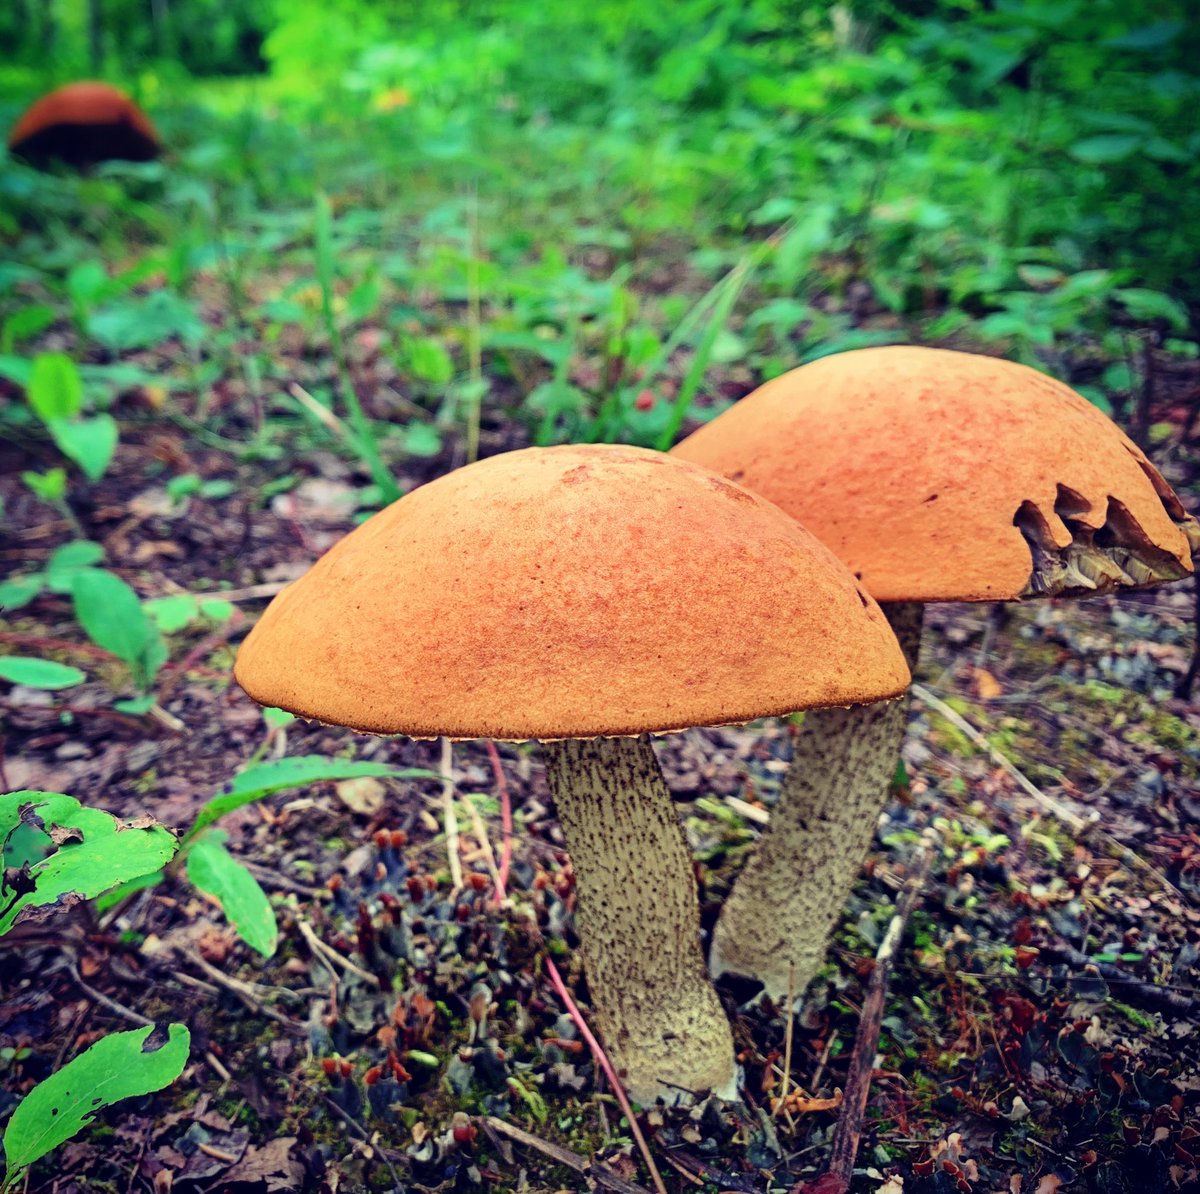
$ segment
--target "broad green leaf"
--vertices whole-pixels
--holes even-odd
[[[0,583],[0,612],[5,612],[21,608],[37,597],[41,590],[44,577],[40,574],[35,574]]]
[[[6,319],[0,332],[0,350],[6,353],[11,352],[15,345],[21,341],[37,335],[53,324],[58,315],[54,308],[46,305],[34,304],[19,309]]]
[[[184,628],[199,615],[199,604],[195,598],[189,594],[177,594],[166,597],[148,600],[142,603],[144,609],[153,619],[159,630],[165,634],[174,633]]]
[[[21,472],[21,478],[31,491],[44,501],[54,503],[62,500],[65,496],[67,479],[65,470],[59,467],[54,467],[42,473],[27,471]]]
[[[80,569],[98,564],[104,557],[105,553],[104,549],[100,544],[86,540],[77,540],[66,544],[54,551],[49,558],[44,573],[46,586],[53,592],[66,594],[70,592],[73,577]]]
[[[123,1099],[156,1091],[175,1081],[181,1075],[190,1055],[190,1033],[184,1024],[170,1024],[166,1041],[156,1047],[148,1040],[156,1030],[153,1026],[107,1035],[31,1090],[20,1102],[8,1122],[3,1138],[7,1169],[6,1181],[20,1170],[32,1164],[90,1124],[97,1111]]]
[[[89,480],[96,481],[102,477],[107,469],[115,450],[119,434],[117,423],[109,414],[102,413],[86,419],[64,419],[48,420],[47,424],[55,443],[63,454],[79,466]]]
[[[1128,156],[1139,148],[1143,138],[1136,134],[1118,133],[1110,133],[1086,138],[1071,145],[1068,151],[1076,160],[1089,164],[1103,164],[1118,161]]]
[[[224,846],[225,831],[213,830],[193,842],[187,857],[188,879],[200,890],[216,898],[228,918],[244,941],[267,958],[274,953],[278,939],[276,919],[265,892],[249,871],[232,857]]]
[[[83,388],[78,369],[73,360],[64,353],[43,353],[34,358],[26,394],[30,406],[45,423],[50,424],[57,420],[70,419],[79,413],[83,404]]]
[[[365,776],[403,778],[438,778],[436,773],[420,769],[397,769],[381,764],[334,759],[320,756],[294,756],[248,767],[222,786],[221,790],[203,806],[185,840],[191,839],[203,829],[231,811],[282,790],[320,782]]]
[[[79,669],[52,661],[20,656],[0,657],[0,678],[12,683],[40,689],[55,690],[77,685],[86,679],[86,674]]]
[[[1186,331],[1189,326],[1189,317],[1186,307],[1168,294],[1146,288],[1127,287],[1114,290],[1113,295],[1129,312],[1134,319],[1147,322],[1158,319],[1166,320],[1175,331]]]
[[[72,592],[76,616],[93,642],[124,660],[130,667],[137,681],[145,688],[167,656],[161,635],[143,608],[134,590],[112,572],[96,569],[86,569],[77,573],[72,580]]]
[[[75,798],[55,792],[19,791],[0,796],[0,835],[4,840],[19,824],[31,824],[45,832],[59,846],[53,854],[31,867],[28,876],[34,888],[0,904],[0,935],[21,920],[45,918],[47,911],[31,911],[57,905],[64,908],[93,897],[127,880],[160,870],[174,855],[177,843],[172,834],[149,818],[125,825],[103,810],[84,807]]]
[[[441,451],[442,439],[439,430],[430,423],[414,421],[405,426],[404,445],[407,452],[415,456],[428,457],[436,455]]]

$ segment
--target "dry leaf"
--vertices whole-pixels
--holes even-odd
[[[363,776],[340,781],[335,786],[335,791],[344,804],[354,812],[368,816],[373,815],[382,808],[386,795],[385,785],[376,778],[368,776]]]

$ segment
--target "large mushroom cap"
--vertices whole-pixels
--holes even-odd
[[[8,136],[8,146],[11,152],[36,163],[57,159],[79,166],[112,159],[149,162],[160,152],[159,137],[152,123],[130,97],[116,87],[103,82],[83,81],[66,85],[40,98],[21,117]]]
[[[1065,385],[1028,367],[984,356],[920,347],[885,347],[853,351],[820,359],[769,382],[676,446],[672,454],[714,469],[772,500],[835,551],[879,601],[1005,600],[1040,592],[1074,591],[1179,578],[1191,571],[1189,545],[1181,526],[1196,534],[1179,501],[1139,448],[1093,405]]]
[[[632,735],[709,724],[734,723],[811,707],[868,702],[899,695],[910,680],[901,652],[881,612],[829,552],[772,504],[697,466],[637,448],[593,445],[521,450],[472,464],[415,490],[358,527],[272,602],[239,651],[235,678],[255,700],[312,718],[377,733],[519,740]]]

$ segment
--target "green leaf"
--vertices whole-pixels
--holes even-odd
[[[35,357],[27,387],[27,398],[30,406],[42,421],[49,424],[56,420],[69,419],[79,413],[83,404],[83,388],[78,369],[73,360],[64,353],[43,353]]]
[[[165,634],[174,633],[186,627],[199,615],[200,607],[196,598],[189,594],[179,594],[148,600],[142,603],[142,607],[152,618],[160,631]]]
[[[203,829],[231,811],[285,789],[321,782],[366,776],[402,778],[438,778],[436,773],[420,769],[397,769],[381,764],[334,759],[320,756],[294,756],[248,767],[222,786],[221,790],[202,807],[185,839],[190,840]]]
[[[89,480],[98,481],[104,474],[112,458],[119,436],[117,423],[110,415],[103,413],[86,419],[48,420],[47,425],[54,440],[60,451],[80,467]]]
[[[1114,290],[1113,295],[1128,311],[1134,320],[1150,322],[1159,319],[1166,320],[1175,331],[1186,331],[1189,326],[1189,315],[1183,304],[1165,293],[1145,288],[1127,287]]]
[[[51,554],[45,569],[45,584],[54,593],[70,594],[73,575],[83,568],[90,567],[98,563],[104,558],[105,550],[100,544],[86,540],[77,540],[61,546]]]
[[[59,845],[55,852],[29,869],[34,888],[0,904],[0,935],[22,920],[44,918],[45,912],[26,911],[55,905],[68,907],[133,878],[160,870],[176,852],[176,839],[163,827],[147,820],[124,825],[105,811],[83,807],[75,798],[55,792],[20,791],[0,796],[0,836],[4,841],[20,824],[33,824]]]
[[[1068,151],[1076,160],[1088,164],[1104,164],[1121,160],[1128,156],[1139,148],[1143,138],[1136,134],[1118,133],[1109,133],[1086,138],[1073,144]]]
[[[234,859],[224,847],[225,831],[213,830],[193,842],[187,857],[188,879],[200,890],[216,898],[228,918],[244,941],[267,958],[274,953],[278,940],[277,922],[268,899],[261,886],[248,870]]]
[[[59,502],[64,498],[66,491],[66,473],[64,469],[57,467],[46,470],[43,474],[24,470],[21,475],[22,480],[37,497],[51,503]]]
[[[44,578],[41,573],[27,576],[0,583],[0,610],[5,612],[21,608],[37,597],[42,588]]]
[[[442,445],[441,433],[432,424],[414,421],[405,426],[404,445],[407,452],[412,455],[422,457],[429,457],[437,455],[441,451]]]
[[[8,1122],[3,1138],[6,1161],[6,1183],[20,1170],[32,1164],[90,1124],[97,1111],[123,1099],[156,1091],[179,1079],[189,1058],[190,1033],[184,1024],[170,1024],[166,1042],[151,1049],[149,1038],[156,1030],[153,1026],[107,1035],[32,1089],[20,1102]]]
[[[86,680],[85,673],[76,668],[51,661],[21,656],[0,657],[0,679],[34,688],[53,690],[74,686]]]
[[[166,657],[166,651],[160,634],[144,610],[134,590],[112,572],[96,569],[85,569],[75,575],[71,584],[76,616],[93,642],[124,660],[129,666],[139,684],[146,688]]]
[[[17,343],[37,335],[53,324],[58,316],[54,308],[46,305],[36,304],[20,308],[4,321],[3,328],[0,332],[0,351],[10,353]]]

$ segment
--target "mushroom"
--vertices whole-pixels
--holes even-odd
[[[704,969],[692,859],[648,735],[898,695],[910,680],[900,650],[881,612],[834,556],[771,504],[703,468],[635,447],[592,445],[528,449],[490,457],[416,489],[357,528],[274,600],[238,651],[235,678],[255,700],[307,717],[372,733],[543,741],[547,774],[577,878],[578,926],[596,1023],[634,1098],[644,1103],[704,1090],[733,1095],[736,1071],[730,1027]]]
[[[11,153],[41,168],[53,160],[62,161],[77,169],[85,169],[101,161],[116,159],[142,162],[154,159],[160,152],[159,137],[152,123],[130,97],[116,87],[103,82],[81,81],[63,86],[40,98],[25,111],[9,134],[8,147]]]
[[[714,469],[773,501],[831,548],[882,605],[912,666],[916,663],[924,603],[935,601],[1011,601],[1034,596],[1085,595],[1176,580],[1192,571],[1189,548],[1200,546],[1197,524],[1140,449],[1097,409],[1069,387],[1028,367],[983,356],[921,347],[882,347],[825,357],[769,382],[676,446],[672,454]],[[891,705],[809,715],[769,824],[722,911],[709,960],[714,974],[731,971],[759,979],[774,997],[787,991],[790,963],[803,985],[815,974],[885,804],[906,723],[903,701]]]

